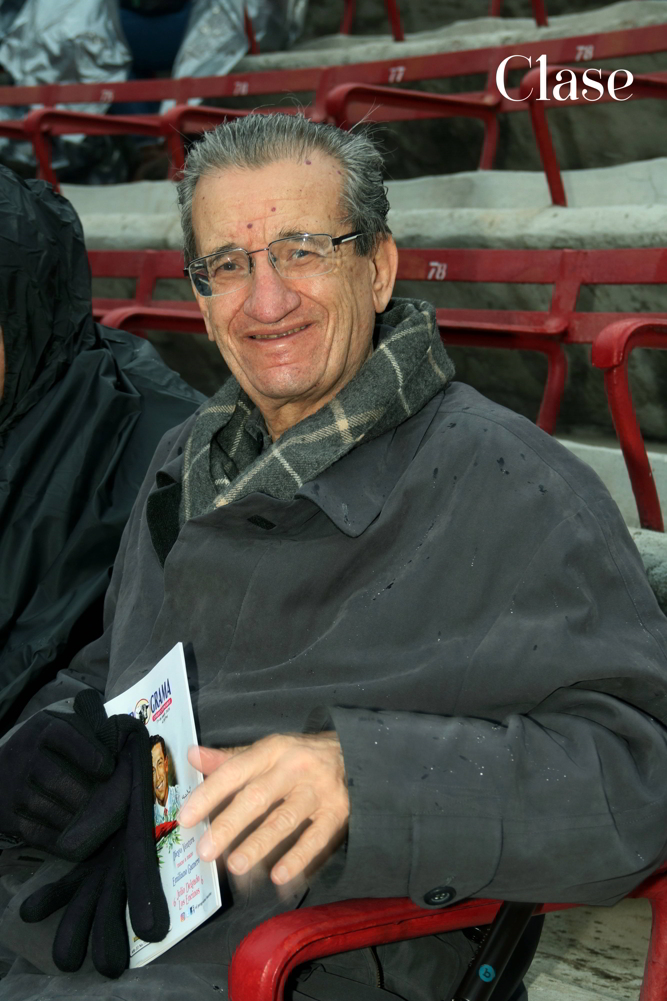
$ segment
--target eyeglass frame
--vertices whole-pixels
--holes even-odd
[[[269,248],[274,244],[299,238],[325,236],[330,239],[335,254],[338,246],[356,239],[364,234],[363,231],[356,231],[335,238],[326,233],[296,233],[292,236],[282,237],[272,241],[264,248],[259,248],[253,251],[248,251],[241,247],[232,247],[222,253],[233,253],[239,251],[245,254],[248,259],[248,274],[241,284],[226,292],[216,293],[205,295],[197,290],[190,270],[194,265],[198,265],[212,257],[221,256],[221,251],[215,251],[210,254],[197,258],[189,263],[183,270],[195,288],[195,292],[203,298],[219,297],[239,290],[252,276],[254,263],[252,257],[256,254],[267,250],[269,263],[280,276],[284,277],[277,268]],[[298,276],[301,278],[318,277],[331,271],[326,271],[310,275]],[[298,280],[298,278],[287,278],[287,280]]]

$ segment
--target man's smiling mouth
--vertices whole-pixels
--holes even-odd
[[[270,334],[260,334],[250,335],[250,339],[257,340],[279,339],[300,332],[310,325],[308,323],[303,325],[280,333]]]

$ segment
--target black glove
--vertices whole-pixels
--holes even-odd
[[[143,941],[160,942],[169,930],[169,908],[162,888],[154,836],[152,771],[149,736],[142,725],[141,730],[129,735],[119,756],[116,773],[124,776],[130,790],[129,808],[125,825],[113,835],[94,856],[79,864],[58,881],[40,888],[24,900],[19,911],[24,922],[40,921],[61,907],[67,906],[55,936],[52,953],[55,964],[64,972],[74,972],[82,966],[92,928],[92,959],[97,970],[107,977],[116,978],[126,969],[129,961],[129,947],[125,911],[128,903],[132,928]]]
[[[73,713],[65,714],[44,710],[29,719],[0,749],[0,772],[3,778],[3,790],[0,799],[0,832],[32,846],[72,861],[79,861],[89,856],[124,823],[128,803],[127,778],[115,773],[117,754],[130,734],[145,730],[143,724],[129,716],[114,716],[107,718],[101,697],[96,691],[87,690],[76,695]]]

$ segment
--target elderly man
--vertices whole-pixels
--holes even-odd
[[[188,268],[210,337],[219,346],[234,376],[192,419],[162,439],[127,528],[107,598],[105,634],[61,674],[57,695],[70,696],[84,684],[114,697],[143,676],[178,641],[191,645],[190,682],[201,744],[190,756],[207,778],[180,812],[184,828],[209,814],[215,819],[197,848],[202,859],[223,859],[230,897],[220,913],[152,964],[109,985],[85,968],[52,984],[38,949],[23,953],[3,982],[3,997],[16,999],[71,992],[88,997],[198,999],[222,991],[233,948],[250,929],[280,910],[354,896],[407,896],[428,909],[473,895],[519,900],[615,902],[663,859],[667,826],[667,626],[618,512],[596,475],[529,422],[456,383],[429,303],[391,299],[398,253],[387,227],[381,158],[367,138],[290,116],[253,116],[211,132],[192,150],[180,195]],[[460,932],[335,957],[303,969],[291,988],[293,998],[431,1001],[449,995],[475,951],[474,940]],[[520,979],[535,947],[535,931],[493,1001],[525,998]],[[31,707],[38,710],[56,697],[46,689]],[[36,924],[22,928],[26,951]]]

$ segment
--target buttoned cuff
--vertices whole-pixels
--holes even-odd
[[[493,809],[463,788],[450,777],[447,758],[438,746],[443,726],[451,725],[451,720],[425,714],[384,712],[336,707],[329,710],[343,750],[350,801],[350,815],[345,884],[355,886],[354,896],[409,896],[422,907],[441,907],[480,891],[493,877],[500,859],[502,823]]]

